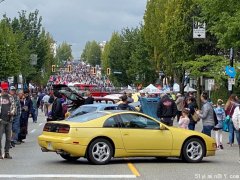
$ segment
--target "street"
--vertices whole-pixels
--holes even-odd
[[[160,161],[154,158],[140,158],[118,159],[114,159],[107,165],[102,165],[98,166],[89,164],[86,159],[82,158],[75,162],[68,162],[64,160],[58,155],[54,153],[43,153],[37,143],[37,137],[41,134],[45,121],[43,114],[39,113],[38,123],[33,123],[31,117],[29,120],[29,133],[24,144],[18,145],[14,148],[12,148],[10,152],[13,157],[12,160],[5,159],[0,162],[0,179],[13,179],[17,178],[28,179],[73,179],[77,178],[84,179],[82,178],[95,179],[114,179],[119,178],[131,179],[135,178],[140,179],[147,179],[151,180],[156,179],[167,179],[171,180],[178,179],[185,179],[189,180],[196,179],[240,179],[239,162],[238,164],[239,154],[238,146],[229,147],[226,145],[227,139],[227,133],[224,133],[224,150],[217,151],[216,156],[203,159],[203,162],[196,164],[185,163],[180,160],[172,158],[162,161]],[[199,131],[201,128],[201,123],[198,123],[197,128]]]

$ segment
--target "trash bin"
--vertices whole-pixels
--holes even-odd
[[[140,99],[141,109],[143,113],[148,115],[159,120],[159,118],[157,116],[157,107],[160,100],[160,98],[146,98],[140,97]]]

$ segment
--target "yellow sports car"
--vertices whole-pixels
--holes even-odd
[[[77,160],[81,157],[86,157],[92,164],[106,164],[114,157],[155,157],[159,158],[172,157],[177,157],[189,162],[200,162],[204,156],[211,156],[215,155],[216,145],[214,139],[208,136],[198,132],[167,126],[152,118],[144,114],[130,111],[98,111],[79,116],[72,117],[64,121],[57,121],[47,122],[44,127],[43,132],[38,138],[38,142],[43,152],[55,152],[65,159],[71,161]]]

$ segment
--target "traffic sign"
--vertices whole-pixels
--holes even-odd
[[[236,72],[235,68],[230,66],[226,66],[225,71],[228,76],[232,78],[235,78],[236,74]]]
[[[228,78],[228,84],[235,85],[235,78]]]
[[[122,74],[122,72],[115,71],[112,73],[117,74]]]
[[[194,21],[193,26],[193,38],[197,39],[204,38],[202,39],[206,38],[206,23],[202,23],[200,22]]]

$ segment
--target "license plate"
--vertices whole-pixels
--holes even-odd
[[[49,150],[53,150],[52,143],[50,142],[48,142],[47,149]]]

